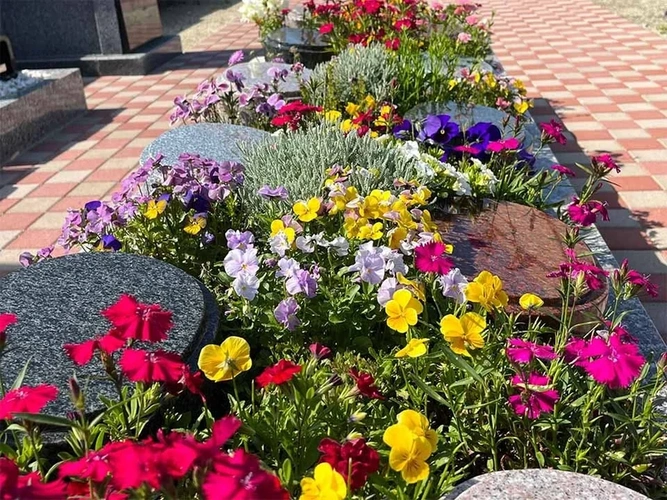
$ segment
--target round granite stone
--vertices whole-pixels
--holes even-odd
[[[198,154],[204,158],[211,159],[219,162],[226,161],[241,162],[241,154],[237,144],[244,142],[258,142],[270,137],[269,133],[261,130],[243,126],[229,124],[209,123],[200,123],[196,124],[186,125],[166,131],[147,146],[143,151],[140,158],[141,165],[148,159],[159,154],[164,155],[163,164],[174,165],[181,153]]]
[[[58,398],[46,407],[45,413],[63,416],[71,407],[68,396],[68,380],[75,371],[86,394],[87,411],[92,413],[104,408],[99,401],[99,395],[116,398],[112,385],[105,378],[99,359],[95,358],[88,364],[82,367],[75,366],[63,350],[63,344],[80,343],[106,333],[111,326],[100,312],[117,301],[122,294],[132,294],[138,301],[151,304],[156,303],[173,313],[173,327],[165,341],[154,344],[142,344],[140,348],[165,350],[179,353],[195,369],[200,348],[213,341],[217,328],[219,316],[215,300],[202,283],[174,266],[149,257],[122,253],[83,253],[47,260],[20,270],[0,279],[0,313],[14,313],[19,321],[8,330],[7,347],[0,364],[3,380],[10,385],[26,363],[30,361],[24,384],[29,385],[44,383],[57,385],[59,392]]]
[[[508,312],[520,312],[519,299],[524,293],[533,293],[542,298],[545,304],[540,310],[540,314],[559,315],[561,300],[558,292],[559,279],[546,277],[548,273],[559,270],[559,264],[565,260],[565,244],[561,241],[567,227],[564,223],[537,209],[513,203],[503,202],[495,204],[478,214],[434,215],[435,222],[445,241],[454,247],[452,257],[456,265],[467,278],[472,279],[485,269],[503,280],[503,287],[509,298]],[[589,292],[579,300],[575,310],[581,314],[587,311],[594,311],[606,304],[608,290],[606,284],[604,289]],[[578,255],[591,253],[588,247],[581,243],[576,249]],[[579,257],[583,261],[594,263],[592,257]]]
[[[528,469],[520,470],[495,472],[479,476],[462,483],[449,494],[441,498],[441,500],[598,500],[646,500],[648,497],[620,485],[591,476],[570,472],[548,469]]]
[[[269,74],[269,70],[273,68],[290,71],[292,65],[284,63],[271,62],[267,62],[262,58],[255,58],[248,62],[232,66],[233,72],[240,73],[244,76],[244,86],[249,87],[257,84],[272,83],[272,78]],[[300,85],[298,79],[291,71],[285,82],[281,82],[278,87],[278,91],[284,96],[289,97],[300,95]],[[308,81],[312,72],[305,67],[302,76],[303,81]]]
[[[514,119],[509,115],[503,111],[490,107],[476,105],[472,106],[460,105],[452,101],[445,103],[440,103],[430,102],[420,104],[411,109],[405,114],[405,118],[412,120],[417,120],[422,119],[429,115],[447,114],[451,116],[453,120],[464,128],[468,128],[477,123],[484,122],[492,123],[500,129],[504,138],[511,137],[516,137],[522,140],[525,148],[531,149],[539,144],[540,137],[535,135],[535,129],[530,127],[522,127],[518,136],[514,130]]]

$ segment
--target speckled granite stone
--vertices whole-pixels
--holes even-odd
[[[545,469],[529,469],[527,470],[502,471],[482,475],[464,482],[449,494],[441,498],[441,500],[646,500],[648,497],[620,485],[593,477],[577,473]]]
[[[78,69],[62,69],[39,72],[43,75],[43,80],[36,85],[22,91],[14,98],[0,100],[0,164],[4,163],[36,141],[41,140],[45,134],[52,132],[65,124],[79,114],[86,110],[86,104],[81,75]]]
[[[454,102],[442,103],[429,102],[420,104],[411,109],[405,114],[405,118],[411,120],[422,119],[431,114],[446,114],[452,116],[453,119],[464,128],[468,128],[473,125],[480,122],[489,122],[494,124],[500,128],[504,137],[519,137],[527,148],[532,148],[539,144],[540,133],[535,134],[536,128],[526,127],[517,135],[512,124],[512,120],[507,121],[508,115],[503,111],[493,108],[485,106],[461,106]]]
[[[200,349],[212,341],[216,333],[219,315],[214,298],[199,281],[167,263],[147,257],[121,253],[83,253],[49,260],[20,270],[0,279],[0,312],[10,312],[18,315],[18,323],[8,331],[8,348],[0,365],[4,381],[12,381],[27,361],[31,360],[24,384],[51,383],[61,390],[57,400],[47,406],[44,413],[62,415],[71,408],[68,397],[67,381],[75,371],[87,396],[87,410],[92,413],[102,408],[98,395],[115,396],[111,384],[99,377],[104,374],[97,358],[84,367],[76,367],[61,348],[64,343],[79,343],[105,333],[109,328],[109,323],[99,312],[112,304],[124,293],[132,294],[143,303],[156,303],[173,312],[174,326],[165,342],[141,347],[179,352],[194,369]]]
[[[147,146],[143,151],[140,158],[142,165],[149,157],[154,157],[160,153],[164,155],[163,163],[169,165],[175,164],[180,154],[184,153],[199,154],[203,157],[215,160],[219,162],[226,161],[235,161],[240,162],[242,158],[238,146],[239,142],[258,142],[270,137],[269,133],[253,128],[228,124],[207,123],[189,124],[166,131]]]
[[[274,68],[290,70],[291,64],[282,63],[268,62],[261,58],[255,58],[248,62],[235,65],[232,68],[234,72],[240,73],[245,77],[244,84],[248,87],[256,84],[271,83],[272,79],[268,74],[269,69]],[[283,96],[290,97],[300,95],[300,86],[298,81],[294,74],[290,74],[285,82],[280,83],[278,90]],[[305,68],[301,77],[305,81],[309,81],[312,71],[309,69]]]

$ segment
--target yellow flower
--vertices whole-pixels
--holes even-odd
[[[407,333],[409,326],[417,325],[418,315],[422,313],[423,309],[422,305],[418,300],[414,298],[409,290],[402,289],[394,292],[392,298],[385,306],[385,311],[387,315],[387,325],[392,329],[401,333]]]
[[[492,89],[496,87],[497,85],[497,81],[493,73],[490,72],[486,74],[486,83],[488,87]]]
[[[359,227],[357,238],[367,240],[376,240],[380,239],[383,235],[383,226],[382,222],[378,222],[373,224],[368,223],[366,219],[359,219],[358,223]],[[361,222],[366,220],[366,223]]]
[[[514,102],[513,106],[517,113],[519,114],[523,114],[528,110],[529,106],[527,101],[522,101],[520,102]]]
[[[411,214],[406,208],[402,210],[398,211],[398,219],[396,219],[396,222],[399,226],[409,230],[410,229],[417,229],[418,225],[414,220]]]
[[[317,465],[314,470],[314,477],[303,478],[300,483],[302,492],[298,500],[342,500],[346,498],[347,494],[347,488],[345,480],[342,475],[333,469],[329,463],[324,462]]]
[[[389,105],[383,105],[380,109],[380,114],[383,115],[389,115],[392,111],[392,107]]]
[[[455,87],[457,86],[458,82],[456,79],[451,79],[449,82],[449,90],[451,90]]]
[[[399,248],[402,241],[406,238],[408,233],[407,229],[401,227],[397,227],[388,233],[389,237],[389,247],[395,250]]]
[[[466,288],[465,292],[467,300],[471,302],[478,303],[489,312],[494,308],[506,307],[508,303],[508,297],[502,288],[503,285],[501,279],[487,271],[482,271]]]
[[[486,322],[481,316],[473,312],[467,312],[460,319],[451,314],[443,317],[440,323],[440,329],[445,339],[451,344],[450,346],[453,352],[461,355],[470,356],[468,349],[473,350],[484,346],[484,340],[480,334],[486,329]]]
[[[526,89],[524,83],[519,79],[515,79],[513,82],[514,87],[520,92],[525,91]]]
[[[357,238],[359,231],[360,227],[357,220],[350,217],[346,217],[343,226],[345,230],[347,238]]]
[[[433,453],[436,449],[438,437],[436,432],[430,428],[428,420],[425,416],[414,410],[405,410],[398,414],[397,417],[398,425],[402,425],[406,427],[417,437],[423,437],[430,443]]]
[[[528,310],[540,308],[544,305],[544,301],[538,296],[534,294],[530,293],[526,293],[521,296],[519,300],[520,305],[524,310]]]
[[[346,113],[351,116],[355,117],[359,113],[360,107],[359,105],[350,102],[346,105],[345,109]]]
[[[391,449],[389,457],[389,466],[395,471],[400,472],[406,483],[411,484],[426,479],[429,474],[429,465],[425,462],[431,454],[433,449],[430,442],[424,437],[416,436],[407,426],[400,424],[390,426],[383,435],[383,440]]]
[[[188,221],[184,229],[185,232],[192,235],[196,235],[200,233],[202,229],[206,227],[207,223],[207,219],[202,216],[188,216]]]
[[[425,294],[425,288],[423,283],[419,283],[413,280],[410,280],[400,273],[396,273],[396,277],[399,284],[403,285],[409,288],[412,293],[416,296],[419,301],[425,302],[426,299]]]
[[[156,200],[150,200],[147,205],[146,209],[144,213],[144,216],[149,219],[154,219],[164,212],[167,206],[167,200],[161,199]]]
[[[279,219],[277,219],[271,222],[271,237],[273,237],[280,233],[284,234],[287,240],[290,245],[294,242],[295,238],[295,230],[290,227],[286,227],[283,221]]]
[[[334,110],[330,110],[324,113],[324,119],[330,122],[337,122],[341,119],[342,115],[340,111]]]
[[[411,339],[406,346],[395,354],[395,357],[399,358],[406,357],[416,358],[426,354],[427,350],[426,344],[428,341],[428,339]]]
[[[421,206],[428,204],[428,200],[432,194],[428,188],[424,186],[420,186],[417,190],[412,196],[412,204]]]
[[[374,107],[376,103],[376,101],[371,95],[367,95],[364,99],[364,101],[363,102],[366,107],[366,109],[369,109]]]
[[[232,336],[225,339],[220,346],[212,344],[204,346],[199,355],[198,366],[207,378],[215,382],[231,380],[240,373],[249,370],[252,365],[252,361],[250,357],[250,347],[246,340],[240,337]]]
[[[347,187],[344,195],[334,196],[332,199],[334,205],[330,211],[332,215],[345,210],[349,208],[354,208],[353,206],[359,198],[358,190],[353,186],[349,186],[351,187]]]
[[[294,204],[293,209],[299,220],[303,222],[308,222],[316,219],[321,206],[321,201],[317,198],[310,198],[307,202],[303,201],[298,201]]]

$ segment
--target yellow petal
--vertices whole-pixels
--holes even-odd
[[[428,421],[425,416],[418,412],[414,410],[409,409],[401,412],[397,415],[397,420],[399,424],[403,425],[408,428],[414,433],[416,432],[419,436],[423,434],[423,429],[427,428],[429,425]]]
[[[308,208],[305,202],[301,201],[297,201],[293,206],[293,210],[296,215],[300,216],[304,214],[308,211]]]
[[[308,201],[307,205],[309,211],[317,213],[320,210],[321,204],[320,200],[317,198],[312,198]]]
[[[460,322],[462,329],[466,335],[475,334],[480,334],[486,327],[486,323],[483,317],[476,313],[472,312],[468,312],[462,316]]]
[[[275,236],[277,234],[281,231],[285,229],[285,226],[282,220],[278,219],[271,222],[271,237]]]
[[[411,292],[405,289],[401,289],[394,292],[392,299],[398,303],[404,310],[413,298]]]
[[[467,301],[478,303],[483,300],[484,288],[482,285],[474,281],[468,284],[465,288],[465,293]]]
[[[451,338],[463,337],[463,329],[460,320],[455,316],[450,314],[442,318],[440,324],[440,329],[446,340],[450,341]]]
[[[520,306],[525,310],[540,308],[544,305],[544,301],[538,296],[534,294],[530,293],[526,293],[521,296],[519,300]]]
[[[413,438],[410,429],[403,425],[399,424],[394,424],[386,429],[383,435],[383,442],[392,448],[403,446],[407,447],[411,446],[411,442]]]
[[[401,474],[406,483],[411,484],[427,479],[429,475],[430,470],[429,465],[424,461],[410,460],[402,470]]]
[[[450,342],[450,347],[453,352],[457,354],[466,356],[471,357],[470,353],[467,351],[464,338],[462,336],[457,338],[446,339]]]
[[[405,318],[401,316],[402,317],[392,318],[391,317],[387,319],[387,325],[392,329],[400,333],[405,333],[408,331],[409,327],[408,323]]]
[[[483,347],[484,345],[484,340],[482,336],[478,333],[471,333],[466,336],[466,340],[468,344],[469,344],[471,349],[478,349]]]
[[[416,312],[413,308],[409,308],[405,310],[404,315],[405,320],[408,325],[412,326],[416,325],[418,321],[418,317]]]
[[[427,353],[426,341],[427,343],[429,339],[411,339],[406,346],[395,354],[395,357],[399,358],[407,356],[413,358],[419,357]]]
[[[412,298],[409,302],[407,306],[409,308],[415,310],[416,314],[421,314],[423,311],[423,307],[421,303],[416,299]]]

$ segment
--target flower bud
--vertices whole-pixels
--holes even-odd
[[[73,377],[69,379],[68,383],[70,395],[70,398],[74,407],[82,414],[85,410],[85,405],[84,396],[76,379]]]
[[[332,353],[331,349],[319,343],[315,342],[309,346],[309,350],[315,359],[318,360],[327,359],[331,357]]]
[[[367,415],[367,413],[358,411],[359,412],[354,412],[348,419],[349,424],[350,423],[357,423],[363,420]]]
[[[363,438],[363,434],[362,434],[358,432],[354,431],[352,432],[346,436],[345,440],[348,441],[350,441],[356,439]]]

